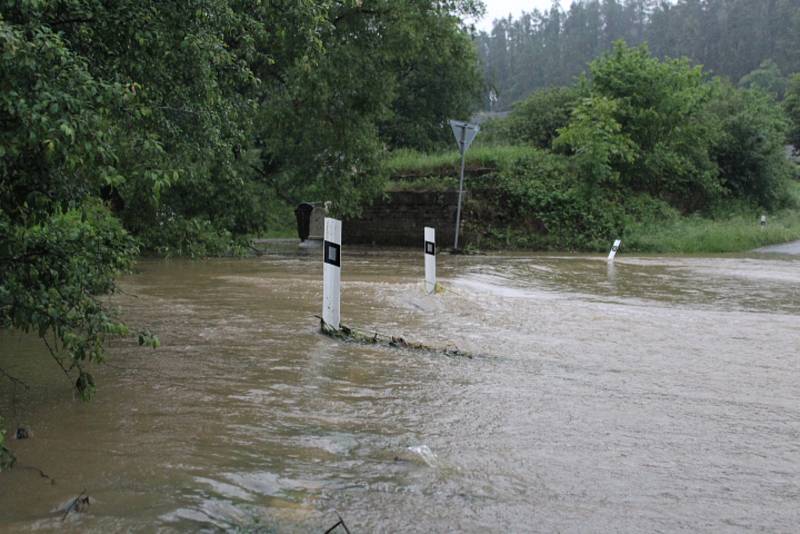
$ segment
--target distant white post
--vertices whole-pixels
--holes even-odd
[[[337,330],[340,328],[340,294],[341,272],[341,221],[326,217],[324,221],[323,266],[323,321],[329,326]]]
[[[425,227],[424,230],[424,246],[425,268],[425,288],[427,293],[430,294],[434,293],[436,288],[436,249],[435,228]]]
[[[621,244],[621,240],[617,239],[618,240],[615,240],[612,247],[607,259],[608,262],[614,261],[617,252]]]

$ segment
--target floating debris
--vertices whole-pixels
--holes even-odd
[[[314,316],[320,319],[320,324],[322,333],[330,337],[345,341],[373,345],[379,345],[406,350],[410,350],[441,354],[452,357],[461,357],[472,359],[475,355],[461,350],[454,346],[442,347],[435,347],[415,342],[407,341],[404,337],[381,334],[377,332],[369,333],[341,324],[339,329],[334,328],[328,324],[319,316]]]
[[[408,450],[418,456],[424,463],[430,467],[436,467],[438,463],[438,458],[432,450],[426,445],[421,445],[419,446],[408,447]]]
[[[33,433],[31,429],[26,427],[20,427],[16,429],[15,438],[19,440],[29,439],[33,437]]]
[[[62,517],[62,521],[67,518],[68,515],[72,513],[78,513],[78,514],[86,512],[91,504],[92,499],[86,494],[86,490],[83,490],[79,496],[69,502],[66,506]]]

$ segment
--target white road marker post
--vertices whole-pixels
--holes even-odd
[[[430,227],[424,227],[424,246],[425,268],[425,289],[428,294],[433,294],[436,290],[436,248],[435,229]]]
[[[608,256],[607,261],[612,262],[614,261],[616,255],[619,248],[621,244],[621,240],[618,239],[614,241],[614,242],[610,252]]]
[[[341,221],[325,217],[324,222],[323,262],[323,309],[322,313],[324,325],[338,331],[340,324],[341,258]]]
[[[767,220],[767,216],[762,214],[760,218],[760,225],[762,230],[764,230],[766,228]]]

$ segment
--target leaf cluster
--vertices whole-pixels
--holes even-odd
[[[767,208],[776,207],[785,196],[785,181],[789,173],[783,153],[786,123],[779,107],[761,92],[737,89],[722,80],[707,80],[699,67],[692,67],[684,60],[661,61],[651,56],[646,47],[630,48],[618,42],[612,53],[592,63],[590,70],[589,95],[574,110],[570,123],[562,129],[554,145],[573,155],[576,168],[583,181],[597,187],[607,187],[613,182],[622,190],[644,193],[667,202],[683,212],[706,211],[723,198],[741,198]]]
[[[796,73],[790,78],[787,87],[785,99],[783,103],[784,109],[790,121],[790,128],[788,136],[788,140],[796,148],[800,147],[800,73]]]
[[[0,287],[0,327],[12,327],[26,332],[32,331],[44,340],[52,356],[67,376],[77,375],[75,382],[76,392],[86,400],[94,394],[94,379],[86,369],[88,364],[103,361],[105,340],[110,336],[128,335],[128,328],[104,306],[101,296],[115,291],[115,277],[129,268],[137,249],[136,243],[122,228],[118,220],[96,201],[89,200],[79,207],[65,211],[56,210],[52,215],[31,226],[11,225],[7,217],[0,218],[0,272],[2,276]]]
[[[515,142],[529,144],[544,149],[552,149],[552,143],[558,134],[558,130],[564,127],[569,123],[572,112],[581,96],[580,88],[570,86],[549,88],[536,91],[520,102],[515,103],[513,109],[506,120],[502,122],[503,134],[506,138]]]

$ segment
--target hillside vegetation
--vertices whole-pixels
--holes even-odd
[[[610,53],[592,63],[588,75],[572,86],[537,92],[517,106],[508,118],[485,125],[480,141],[468,153],[468,168],[482,170],[467,180],[474,201],[468,230],[480,243],[549,249],[602,250],[615,238],[622,237],[627,249],[651,252],[721,252],[745,250],[760,245],[800,238],[800,222],[794,214],[798,204],[797,184],[793,180],[797,170],[785,157],[784,144],[790,127],[782,108],[768,95],[759,90],[738,88],[680,60],[660,61],[644,47],[631,48],[619,42]],[[428,155],[403,151],[386,160],[383,167],[397,178],[391,188],[455,187],[458,162],[457,152]],[[757,224],[761,213],[772,214],[766,230]]]

